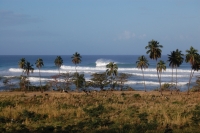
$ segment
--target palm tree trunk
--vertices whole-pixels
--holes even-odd
[[[172,85],[173,87],[173,66],[172,68]],[[172,93],[172,88],[171,89],[171,95]]]
[[[29,90],[29,74],[27,75],[28,81],[28,92]]]
[[[144,83],[144,88],[146,93],[146,87],[144,77],[144,73],[142,68],[143,79]]]
[[[162,96],[164,94],[162,94],[161,81],[161,73],[160,71],[159,79],[160,85],[160,90]]]
[[[176,68],[176,90],[178,90],[177,85],[177,65]]]
[[[40,82],[40,87],[42,93],[43,91],[42,92],[41,82],[41,77],[40,70],[39,68],[39,72]]]
[[[76,70],[77,64],[75,67],[76,72],[77,84],[76,89],[78,90],[79,89],[78,84],[78,77],[77,68]]]
[[[192,77],[193,77],[194,71],[192,73],[192,69],[191,68],[191,72],[188,85],[188,90],[187,94],[189,95],[189,90]]]

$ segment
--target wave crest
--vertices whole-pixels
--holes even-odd
[[[106,59],[99,59],[94,63],[96,63],[96,67],[100,67],[105,66],[111,62],[114,62],[112,60]]]

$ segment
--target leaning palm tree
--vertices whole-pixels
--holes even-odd
[[[143,55],[139,57],[138,58],[137,62],[136,60],[137,68],[140,68],[142,71],[143,77],[144,85],[145,93],[146,91],[146,87],[144,78],[144,74],[143,70],[147,68],[148,68],[149,64],[148,61],[144,55]]]
[[[118,73],[118,68],[117,64],[113,63],[115,62],[110,62],[110,63],[106,65],[107,71],[106,69],[106,74],[111,77],[112,90],[113,88],[114,90],[114,85],[113,80],[115,79],[115,75],[116,77]]]
[[[22,75],[23,77],[24,68],[26,64],[26,62],[25,58],[21,58],[18,64],[19,68],[23,69],[22,70]]]
[[[194,48],[191,46],[189,50],[186,50],[186,55],[185,62],[188,63],[188,61],[191,65],[191,67],[195,66],[196,63],[197,65],[197,61],[199,57],[198,50]],[[189,90],[190,84],[193,74],[192,73],[194,72],[192,72],[194,69],[192,67],[189,79],[188,88],[188,93],[189,95]]]
[[[60,68],[63,63],[63,58],[62,60],[61,56],[57,56],[54,62],[57,67],[58,67],[59,74],[60,76]]]
[[[161,83],[161,73],[166,70],[166,66],[164,61],[160,60],[157,64],[157,69],[156,67],[157,71],[157,72],[159,75],[160,89],[161,95],[164,95],[162,94]]]
[[[41,81],[41,77],[40,70],[42,66],[44,66],[43,60],[40,58],[35,62],[37,69],[38,67],[39,72],[40,82],[40,87],[42,93]]]
[[[72,61],[75,64],[75,70],[76,70],[77,78],[78,79],[78,73],[77,73],[77,70],[76,67],[77,67],[77,64],[81,63],[81,59],[82,58],[81,55],[78,52],[75,52],[75,54],[73,54],[73,56],[71,57],[72,58]],[[79,87],[79,85],[78,85],[78,80],[77,80],[77,87]],[[78,89],[78,88],[77,89]]]
[[[160,58],[161,58],[161,54],[162,52],[161,48],[163,48],[163,46],[158,44],[160,43],[154,40],[150,40],[152,41],[148,42],[148,45],[144,48],[147,49],[148,49],[146,53],[147,54],[149,54],[150,59],[156,60],[157,63],[157,59]],[[159,79],[159,75],[157,71],[158,81]]]
[[[77,68],[76,70],[77,64],[81,63],[81,58],[82,58],[78,52],[74,53],[76,54],[72,54],[74,55],[70,58],[72,58],[72,61],[75,65],[75,69],[77,74]]]
[[[26,62],[26,64],[24,68],[26,74],[28,78],[29,81],[29,76],[30,72],[33,73],[34,68],[32,67],[34,66],[29,63],[31,62]],[[29,83],[28,85],[28,91],[29,89]]]

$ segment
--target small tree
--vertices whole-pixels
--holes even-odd
[[[12,83],[12,79],[16,77],[7,77],[3,80],[3,84],[10,90],[12,90],[10,89],[16,85]]]
[[[107,71],[106,69],[106,74],[110,77],[112,86],[111,89],[114,89],[115,84],[114,81],[118,73],[118,68],[117,64],[113,63],[115,62],[110,62],[110,63],[106,65]]]
[[[65,91],[70,90],[70,85],[71,85],[73,81],[72,82],[73,74],[69,73],[61,73],[61,77],[63,78],[64,82],[64,86],[63,87]]]
[[[109,84],[108,77],[105,72],[103,73],[95,73],[91,75],[92,79],[91,77],[92,85],[94,87],[98,87],[102,90],[105,89],[103,88]]]
[[[123,87],[124,87],[124,83],[128,81],[128,77],[129,78],[132,76],[129,74],[123,73],[119,73],[116,78],[117,81],[120,86],[120,88],[121,92]]]
[[[74,74],[72,79],[77,89],[78,88],[83,88],[84,87],[85,79],[84,74],[74,73]]]

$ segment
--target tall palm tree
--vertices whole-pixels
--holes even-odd
[[[191,65],[191,71],[189,79],[188,88],[188,93],[189,95],[189,90],[190,84],[193,74],[193,72],[191,72],[195,69],[193,69],[195,65],[196,63],[197,65],[197,61],[199,57],[198,50],[194,48],[191,46],[189,50],[186,50],[186,55],[185,62],[188,63],[188,61]]]
[[[190,63],[191,65],[191,73],[189,78],[188,89],[188,95],[189,93],[189,89],[192,77],[193,77],[193,74],[195,70],[198,58],[199,54],[198,55],[198,50],[193,48],[192,45],[189,50],[186,50],[186,54],[187,52],[185,61]]]
[[[76,68],[77,67],[77,64],[81,63],[81,59],[82,58],[81,55],[78,52],[75,52],[75,54],[73,54],[73,56],[71,57],[72,58],[72,61],[75,64],[75,70],[76,70],[77,79],[78,79],[78,73],[77,73],[77,69]],[[77,80],[77,87],[79,87],[79,85],[78,85],[79,82],[78,82],[78,80]],[[77,89],[78,89],[78,88]]]
[[[77,74],[77,68],[76,70],[77,64],[81,63],[81,58],[82,58],[78,52],[74,52],[76,53],[72,55],[74,56],[70,57],[72,58],[72,61],[75,65],[75,69]]]
[[[144,48],[147,49],[148,49],[146,53],[149,54],[150,59],[156,60],[157,62],[157,59],[161,57],[162,50],[159,48],[163,48],[163,46],[158,44],[160,43],[154,40],[151,41],[147,43],[149,44]]]
[[[60,68],[63,63],[63,58],[62,60],[61,56],[57,56],[54,62],[54,63],[58,68],[59,74],[60,76]]]
[[[152,41],[148,42],[148,45],[144,48],[147,49],[146,55],[147,54],[149,54],[150,59],[156,60],[157,63],[157,59],[160,58],[161,58],[161,54],[162,52],[161,48],[163,48],[163,46],[158,44],[160,43],[154,40],[150,40]],[[159,75],[157,70],[158,81],[159,79]]]
[[[28,78],[29,81],[29,77],[30,71],[32,74],[34,69],[32,64],[29,63],[31,62],[26,62],[26,64],[24,68],[26,74]],[[29,89],[29,83],[28,85],[28,91]]]
[[[166,66],[164,61],[160,60],[157,64],[157,69],[156,67],[157,71],[157,72],[159,75],[160,89],[161,94],[162,96],[161,82],[161,73],[166,70]]]
[[[118,68],[117,64],[113,63],[115,62],[110,62],[110,63],[106,65],[107,71],[106,69],[106,74],[111,77],[112,90],[113,88],[114,90],[114,85],[113,81],[115,77],[116,75],[117,77],[118,72]]]
[[[137,62],[136,60],[137,68],[140,68],[142,71],[143,77],[144,85],[145,93],[146,91],[146,87],[144,78],[144,74],[143,69],[144,69],[148,68],[149,64],[148,61],[144,55],[143,55],[139,57],[138,58]]]
[[[23,69],[22,70],[22,75],[23,77],[24,68],[26,64],[26,62],[25,58],[21,58],[19,62],[18,63],[19,68]]]
[[[184,60],[183,56],[185,55],[181,53],[183,52],[181,50],[180,52],[177,48],[175,52],[176,54],[177,63],[176,66],[176,90],[177,88],[177,68],[182,64]]]
[[[44,66],[43,60],[40,58],[37,60],[36,59],[35,65],[36,63],[36,67],[39,69],[40,83],[40,87],[42,93],[41,81],[41,77],[40,70],[42,66]]]
[[[177,63],[176,52],[174,51],[172,51],[171,54],[168,54],[168,59],[169,65],[172,69],[172,86],[174,81],[173,80],[173,69],[176,67]],[[172,88],[171,90],[171,95],[172,93]]]

